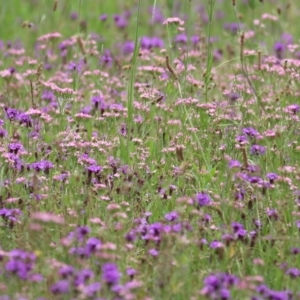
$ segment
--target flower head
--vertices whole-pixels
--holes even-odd
[[[196,194],[196,199],[197,203],[200,207],[209,205],[211,201],[210,196],[207,194],[203,192]]]

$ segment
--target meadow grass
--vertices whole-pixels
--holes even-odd
[[[299,101],[300,34],[296,24],[300,13],[295,2],[269,1],[172,1],[79,1],[1,1],[0,75],[0,299],[273,299],[299,299],[300,261],[299,232],[300,228]]]

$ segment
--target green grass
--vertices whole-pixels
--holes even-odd
[[[4,218],[0,218],[0,249],[6,253],[14,249],[21,249],[36,254],[34,273],[42,274],[44,279],[38,283],[20,279],[17,274],[5,270],[9,257],[4,255],[0,263],[1,294],[17,299],[22,296],[32,299],[80,299],[82,292],[78,289],[64,295],[54,295],[50,292],[51,286],[59,280],[58,269],[50,259],[72,266],[78,270],[86,268],[95,271],[95,277],[85,284],[101,280],[102,288],[97,296],[115,300],[116,294],[102,280],[101,266],[107,262],[116,263],[122,275],[121,284],[131,281],[125,270],[130,266],[138,271],[135,278],[144,285],[126,293],[135,295],[131,299],[205,299],[200,293],[204,278],[213,273],[226,272],[245,280],[250,276],[262,276],[266,285],[273,290],[290,290],[296,295],[300,279],[288,276],[282,264],[300,269],[300,255],[291,255],[291,249],[299,245],[299,230],[296,225],[299,216],[296,191],[299,187],[299,116],[284,112],[287,105],[299,103],[298,82],[299,65],[289,62],[282,75],[278,73],[281,69],[273,63],[274,71],[257,70],[257,54],[244,54],[244,61],[240,61],[240,32],[235,35],[223,29],[224,23],[238,22],[244,32],[254,31],[254,37],[245,40],[245,50],[261,50],[262,56],[274,55],[273,46],[283,33],[289,32],[297,45],[300,35],[296,25],[299,15],[295,2],[288,8],[278,0],[273,3],[250,1],[246,6],[239,0],[235,8],[230,1],[201,1],[204,10],[198,11],[195,1],[184,0],[179,10],[181,19],[188,15],[184,27],[188,39],[195,35],[202,37],[197,55],[192,55],[196,48],[191,44],[176,46],[172,41],[179,32],[177,26],[149,25],[153,16],[148,6],[160,7],[166,17],[173,17],[176,9],[176,1],[58,1],[57,11],[53,11],[53,1],[11,1],[1,1],[0,8],[1,39],[5,42],[20,40],[26,52],[18,56],[6,55],[7,48],[0,51],[0,72],[14,66],[19,77],[0,78],[0,105],[27,111],[32,107],[29,78],[37,85],[36,68],[50,54],[51,70],[42,70],[41,81],[52,79],[60,87],[72,88],[78,95],[57,94],[62,100],[56,109],[51,108],[40,115],[32,115],[37,128],[28,128],[6,118],[5,110],[1,110],[0,117],[7,135],[0,139],[0,208],[19,208],[23,213],[16,223],[10,223]],[[68,246],[66,236],[77,227],[85,225],[92,229],[89,237],[97,237],[104,246],[88,258],[81,258],[70,253],[71,247],[83,246],[80,241]],[[7,157],[9,143],[21,142],[25,151],[19,158],[27,165],[45,159],[55,164],[48,174],[25,167],[18,171]],[[159,243],[138,238],[132,242],[126,241],[124,236],[133,230],[142,231],[138,224],[148,211],[152,214],[147,218],[148,224],[161,223],[169,233],[160,233]],[[236,140],[245,127],[254,127],[262,136],[256,140],[249,138],[245,147],[248,163],[259,167],[254,173],[228,168],[229,157],[244,163],[243,151]],[[215,240],[221,241],[224,234],[232,232],[231,222],[241,222],[249,235],[255,229],[257,236],[253,245],[250,236],[244,240],[238,239],[218,250],[208,246]],[[76,115],[85,107],[91,104],[91,98],[100,89],[108,103],[123,104],[123,110],[114,109],[92,110],[90,119]],[[165,52],[155,49],[144,55],[139,38],[146,36],[160,36],[165,41]],[[266,175],[273,172],[281,176],[270,189],[237,177],[243,173],[267,180]],[[48,44],[45,52],[38,53],[35,48],[37,37],[52,32],[60,32],[63,38]],[[81,157],[85,153],[103,168],[96,184],[90,183],[86,167],[91,165]],[[76,42],[65,58],[61,57],[57,46],[63,41],[79,35],[82,39],[86,54]],[[65,220],[64,225],[33,220],[32,213],[43,211],[62,216]],[[127,29],[121,30],[114,26],[113,15],[123,13],[130,8],[132,14]],[[206,206],[200,207],[190,202],[200,191],[209,194],[216,207]],[[70,72],[65,69],[69,62],[85,58],[89,75],[83,72]],[[233,287],[231,291],[232,299],[248,299],[256,293],[250,289]],[[116,62],[109,69],[98,63],[107,48]],[[279,21],[263,20],[265,27],[260,28],[252,22],[266,13],[276,15]],[[157,72],[139,70],[143,65],[163,68],[169,79],[163,80]],[[224,90],[239,91],[241,98],[231,104],[223,94]],[[121,49],[123,43],[129,40],[136,46],[132,55],[123,55]],[[251,144],[263,145],[267,152],[263,155],[250,155]],[[179,80],[173,79],[164,61],[167,54]],[[172,211],[178,212],[180,220],[173,223],[166,220],[165,215]],[[38,95],[33,99],[39,110],[49,104]],[[265,213],[268,208],[277,209],[278,217],[277,221]],[[222,58],[215,61],[213,52],[222,49]],[[239,189],[243,191],[243,201],[234,199]],[[149,255],[148,251],[154,248],[160,252],[157,257]],[[63,173],[69,174],[65,182],[56,179]],[[109,15],[107,22],[101,22],[98,17],[103,14]],[[254,220],[259,220],[263,223],[261,230],[255,227]],[[71,11],[78,13],[78,20],[70,20]],[[264,133],[273,129],[277,134],[270,138]],[[100,37],[95,43],[91,42],[91,32]],[[181,228],[178,233],[172,226],[180,221]],[[223,19],[215,18],[218,11],[225,13]],[[165,97],[160,103],[154,103],[162,93]],[[66,73],[70,81],[58,81]],[[126,126],[127,133],[121,134],[121,126]],[[287,166],[295,167],[291,172],[283,169]],[[212,218],[209,222],[204,222],[207,214]],[[208,245],[201,245],[202,239],[207,239]],[[212,43],[207,42],[213,37],[219,38]],[[38,61],[30,65],[27,58]],[[190,83],[191,77],[200,84]],[[277,14],[277,7],[281,7],[281,15]],[[37,132],[37,138],[27,136]],[[82,25],[82,21],[86,21],[86,31]],[[92,47],[96,54],[88,54]],[[178,104],[179,99],[185,99],[184,103]],[[136,83],[149,85],[140,87]],[[32,27],[22,25],[32,23]],[[93,74],[97,70],[103,73]]]

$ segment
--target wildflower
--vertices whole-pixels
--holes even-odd
[[[105,49],[107,50],[104,50],[103,54],[100,60],[100,63],[105,66],[109,68],[110,67],[112,66],[113,59],[109,50]]]
[[[266,150],[264,146],[258,145],[252,145],[250,149],[250,153],[254,155],[261,155],[265,154]]]
[[[152,256],[155,257],[159,255],[159,252],[155,249],[151,249],[147,252]]]
[[[131,268],[127,268],[126,273],[132,280],[134,276],[137,272],[135,269]]]
[[[103,14],[99,16],[99,20],[103,22],[107,20],[107,14]]]
[[[21,149],[21,152],[24,148],[22,144],[20,143],[10,143],[8,146],[8,151],[11,153],[17,154]]]
[[[300,111],[300,106],[297,104],[292,104],[286,107],[286,111],[294,115]]]
[[[251,127],[247,127],[249,128],[245,128],[242,130],[243,134],[245,134],[247,136],[256,138],[256,136],[257,138],[259,134],[257,130]]]
[[[196,194],[196,200],[197,202],[200,207],[209,205],[211,201],[210,196],[207,194],[203,192]]]
[[[175,41],[176,43],[185,44],[187,43],[188,39],[185,33],[181,33],[179,34],[175,37]]]
[[[122,53],[125,55],[132,54],[134,51],[135,45],[133,41],[127,41],[123,44],[122,49]]]
[[[99,282],[95,282],[88,285],[84,286],[83,285],[82,292],[89,297],[94,297],[97,292],[101,290],[101,283]]]
[[[272,219],[277,220],[278,218],[278,213],[276,209],[267,209],[266,212],[269,218]]]
[[[224,24],[224,29],[228,31],[232,34],[234,35],[237,34],[240,28],[241,24],[237,23],[228,23]]]
[[[7,117],[10,121],[16,120],[20,113],[18,110],[11,108],[5,107],[4,109],[6,113]]]
[[[71,20],[73,20],[73,21],[78,19],[78,13],[76,12],[72,12],[70,15]]]
[[[83,269],[79,271],[75,274],[74,280],[74,284],[75,286],[79,286],[86,283],[89,279],[91,279],[94,275],[93,271],[92,271],[89,269]]]
[[[50,169],[54,168],[54,166],[51,161],[45,160],[41,160],[43,161],[33,163],[29,165],[29,168],[33,169],[38,172],[43,171],[47,174],[49,174]]]
[[[93,173],[98,174],[104,169],[102,167],[94,164],[89,166],[88,165],[87,169],[89,173]]]
[[[185,25],[184,24],[184,20],[183,22],[180,18],[176,17],[173,17],[175,18],[170,18],[166,19],[163,23],[163,25],[175,24],[181,26]]]
[[[193,45],[198,45],[200,42],[200,37],[196,35],[192,36],[191,35],[190,40]]]
[[[279,59],[283,59],[285,49],[285,45],[284,44],[280,42],[276,42],[274,45],[274,51],[275,53],[277,58]]]
[[[114,20],[116,27],[117,27],[121,29],[124,29],[126,26],[127,28],[128,22],[124,16],[120,15],[116,15],[114,16]]]
[[[68,293],[70,289],[69,282],[68,280],[61,280],[51,286],[51,292],[56,295],[59,294],[64,294]]]
[[[168,221],[174,221],[178,219],[178,213],[175,211],[171,211],[173,212],[168,213],[165,215],[165,219]]]
[[[3,138],[7,136],[7,131],[3,128],[0,126],[0,138]]]
[[[121,277],[121,273],[119,272],[117,267],[115,264],[111,263],[105,263],[102,267],[102,277],[105,282],[110,285],[117,284],[118,284]]]
[[[292,278],[300,277],[300,270],[296,268],[291,268],[287,270],[286,273],[288,275]]]
[[[234,168],[238,168],[242,167],[242,165],[239,161],[235,160],[230,160],[228,165],[230,169]]]
[[[242,97],[241,96],[239,93],[235,92],[232,92],[227,95],[228,99],[232,102],[234,102]]]
[[[276,181],[279,177],[276,173],[269,173],[265,176],[269,179],[270,184],[273,184],[275,180]]]
[[[89,255],[97,250],[101,247],[101,241],[98,239],[94,237],[92,237],[88,239],[86,243],[86,251],[88,255]]]
[[[67,266],[69,265],[65,266],[64,266],[59,269],[59,275],[64,279],[66,279],[74,274],[74,267],[72,266]]]

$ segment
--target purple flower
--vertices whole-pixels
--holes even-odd
[[[241,224],[237,222],[233,222],[232,221],[231,226],[234,232],[235,233],[242,229],[244,229],[244,226]]]
[[[257,285],[256,290],[257,292],[262,295],[267,296],[269,295],[270,290],[266,285],[262,284],[258,286]]]
[[[103,22],[107,20],[107,14],[103,14],[99,16],[99,20]]]
[[[116,27],[117,27],[121,29],[125,29],[123,28],[127,27],[128,23],[127,19],[124,16],[120,15],[116,15],[114,16],[114,20]]]
[[[157,37],[152,37],[151,39],[152,47],[155,48],[163,48],[164,46],[164,42],[161,38]]]
[[[11,143],[8,145],[8,149],[10,153],[12,153],[16,154],[20,151],[18,150],[23,150],[24,148],[22,144],[20,143]]]
[[[187,43],[188,39],[185,33],[181,33],[179,34],[175,37],[175,41],[176,43],[185,44]]]
[[[253,164],[249,164],[247,168],[247,170],[251,173],[255,173],[260,172],[260,170],[259,166]]]
[[[224,246],[225,245],[221,242],[217,240],[216,240],[212,242],[211,242],[209,246],[210,246],[210,248],[214,249],[223,248]]]
[[[196,45],[200,43],[200,36],[196,35],[192,36],[191,35],[190,40],[193,45]]]
[[[11,209],[3,208],[1,209],[0,210],[0,217],[4,218],[3,219],[13,223],[17,222],[21,215],[22,215],[22,211],[19,209],[15,208]]]
[[[97,292],[100,291],[101,287],[101,283],[99,282],[96,282],[92,283],[88,285],[83,287],[84,293],[89,297],[94,297]]]
[[[270,184],[273,184],[275,180],[276,180],[280,177],[275,173],[269,173],[265,176],[269,179]]]
[[[105,263],[102,267],[102,277],[104,281],[110,285],[118,284],[120,280],[121,276],[121,274],[118,269],[116,265],[112,263]]]
[[[7,136],[7,131],[3,128],[0,126],[0,138],[3,138]]]
[[[79,226],[76,230],[76,236],[78,240],[81,240],[90,233],[91,230],[90,229],[88,226]]]
[[[196,194],[196,200],[199,206],[201,207],[206,206],[210,204],[211,200],[209,195],[203,192]]]
[[[262,182],[262,179],[260,177],[256,176],[249,176],[248,179],[249,182],[253,184],[260,183]]]
[[[70,289],[69,282],[68,280],[60,280],[62,281],[58,281],[58,282],[51,286],[51,292],[56,295],[59,294],[64,294],[68,293]]]
[[[291,253],[295,255],[299,254],[300,252],[300,248],[293,247],[292,249],[291,247]]]
[[[264,155],[266,151],[266,148],[264,146],[258,145],[252,145],[250,149],[250,153],[254,155]]]
[[[41,160],[43,161],[33,163],[28,166],[32,169],[33,169],[38,172],[40,171],[44,171],[47,174],[49,174],[49,170],[55,167],[54,166],[51,161],[45,160]]]
[[[4,109],[6,113],[7,117],[10,121],[15,120],[16,120],[20,113],[18,110],[11,108],[5,107]]]
[[[232,34],[234,35],[238,33],[239,29],[239,25],[240,27],[239,23],[227,23],[225,24],[224,25],[224,29],[228,31]]]
[[[74,274],[74,267],[72,266],[64,266],[60,268],[59,271],[59,275],[64,279],[66,279]]]
[[[279,42],[275,42],[274,47],[273,46],[275,54],[278,59],[283,59],[284,56],[285,46],[283,43]]]
[[[278,218],[278,213],[276,209],[267,209],[266,212],[269,218],[272,219],[277,220]]]
[[[226,244],[227,246],[230,242],[234,241],[234,239],[233,235],[229,234],[224,234],[223,236],[222,234],[222,239]]]
[[[131,231],[125,235],[125,237],[126,241],[131,243],[132,242],[136,239],[136,233],[133,231]]]
[[[249,128],[245,128],[242,130],[243,134],[244,134],[250,137],[258,137],[259,133],[257,130],[251,127],[247,127]]]
[[[135,44],[133,41],[127,41],[123,44],[122,48],[122,51],[124,55],[132,54],[134,52]]]
[[[20,125],[25,124],[27,128],[30,127],[32,127],[33,122],[31,117],[29,117],[31,116],[25,113],[20,113],[17,118],[20,124]]]
[[[102,167],[94,164],[92,166],[91,164],[88,168],[87,166],[87,170],[91,173],[99,174],[103,169]]]
[[[155,257],[159,255],[159,251],[157,251],[157,250],[153,248],[154,249],[150,249],[148,252],[151,256]]]
[[[286,273],[288,275],[293,278],[300,277],[300,270],[296,268],[291,268],[287,270]]]
[[[126,273],[132,280],[134,276],[135,274],[136,276],[137,271],[135,269],[131,268],[127,268]]]
[[[141,48],[144,49],[148,49],[148,50],[152,48],[152,42],[151,38],[150,38],[146,36],[145,36],[141,38]]]
[[[78,13],[76,12],[72,12],[70,15],[71,20],[77,20],[78,18]]]
[[[174,221],[178,219],[178,213],[175,211],[171,211],[173,212],[168,213],[165,215],[165,219],[168,221]]]
[[[231,298],[231,294],[229,290],[225,288],[223,288],[221,289],[219,295],[220,293],[220,297],[219,299],[225,300],[229,299],[233,299]]]
[[[227,95],[227,96],[230,101],[234,102],[242,97],[241,96],[239,93],[235,92],[232,92]]]
[[[88,239],[86,243],[86,251],[88,255],[89,255],[99,249],[101,245],[101,241],[98,239],[94,237],[92,237]]]
[[[220,280],[219,276],[213,274],[208,276],[204,279],[204,282],[205,286],[210,290],[208,291],[213,292],[218,291],[222,284],[221,280]]]
[[[239,161],[235,160],[230,160],[230,161],[228,165],[230,169],[234,168],[238,168],[242,167],[242,165]]]
[[[297,104],[292,104],[288,106],[287,106],[286,110],[292,114],[294,115],[300,111],[300,106]]]
[[[120,126],[119,132],[122,136],[126,136],[127,134],[127,128],[126,123],[122,123]]]
[[[105,66],[109,68],[111,67],[113,60],[112,55],[111,57],[111,52],[107,49],[105,50],[104,50],[103,54],[100,60],[100,63]]]
[[[242,145],[246,143],[247,143],[247,137],[243,135],[239,135],[241,136],[237,136],[235,140],[240,144]]]
[[[179,222],[178,224],[173,224],[172,227],[172,231],[176,233],[181,232],[182,228],[182,226]]]
[[[30,279],[30,273],[33,269],[34,267],[34,263],[36,258],[34,254],[17,249],[15,249],[10,252],[10,260],[6,263],[5,267],[6,271],[16,274],[18,277],[24,280]]]
[[[75,276],[74,281],[74,285],[77,286],[84,284],[95,275],[94,274],[90,269],[83,269],[79,271],[78,271]]]
[[[92,95],[91,101],[93,105],[97,108],[103,101],[104,100],[102,96],[98,95],[94,95],[93,97]]]

